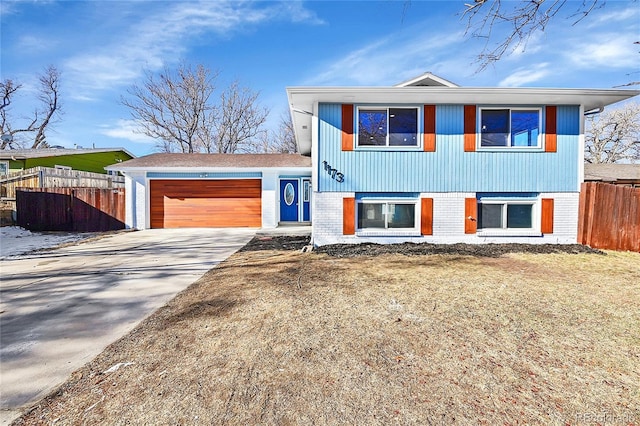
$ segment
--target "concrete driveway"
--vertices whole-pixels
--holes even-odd
[[[0,308],[0,424],[7,424],[29,406],[43,397],[67,379],[71,373],[92,359],[108,345],[127,333],[143,319],[248,242],[255,233],[256,229],[180,229],[176,230],[150,230],[115,234],[96,241],[84,242],[77,245],[1,261]]]

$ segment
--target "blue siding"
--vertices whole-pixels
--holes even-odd
[[[436,112],[436,152],[360,151],[341,152],[341,104],[319,104],[319,191],[373,192],[578,192],[579,106],[558,106],[557,111],[557,143],[558,149],[556,153],[535,152],[463,152],[463,129],[464,121],[462,105],[438,105]],[[344,182],[340,183],[330,177],[321,165],[324,160],[344,176]]]

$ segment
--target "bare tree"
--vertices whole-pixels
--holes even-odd
[[[259,134],[269,112],[258,105],[258,94],[247,88],[241,88],[237,82],[233,83],[220,94],[218,103],[214,97],[217,74],[202,65],[198,65],[195,69],[190,66],[183,64],[174,72],[166,68],[157,78],[152,72],[146,72],[144,83],[133,85],[128,91],[130,97],[121,99],[121,103],[129,108],[132,116],[140,127],[140,132],[158,140],[157,149],[167,152],[184,152],[231,153],[250,150],[250,145]]]
[[[6,79],[2,82],[0,82],[0,91],[2,95],[3,101],[1,107],[0,105],[0,110],[10,105],[12,99],[11,99],[14,93],[21,88],[21,84],[16,84],[10,79]]]
[[[273,145],[275,149],[275,152],[284,153],[297,153],[298,149],[295,137],[293,122],[290,114],[288,111],[280,116],[280,121]]]
[[[40,87],[38,98],[44,107],[41,111],[43,117],[39,122],[36,128],[36,135],[33,143],[32,148],[47,147],[45,131],[55,117],[55,115],[60,113],[59,87],[60,81],[60,73],[55,67],[51,66],[46,69],[44,74],[39,77]],[[37,110],[35,114],[36,120],[38,116]]]
[[[10,116],[10,107],[14,94],[23,87],[9,79],[4,80],[0,85],[0,91],[3,97],[3,101],[0,107],[0,131],[2,135],[9,135],[10,138],[3,139],[0,149],[13,148],[10,142],[16,134],[34,134],[33,140],[26,139],[23,143],[15,141],[18,145],[28,145],[32,148],[43,148],[48,146],[46,142],[46,132],[54,123],[61,113],[60,90],[60,74],[56,67],[50,65],[38,78],[40,87],[37,96],[40,106],[35,109],[31,117],[27,119],[26,125],[19,126],[15,124],[18,120]]]
[[[503,55],[520,47],[524,47],[531,36],[538,31],[544,31],[547,25],[567,4],[575,5],[576,2],[569,2],[565,0],[527,0],[513,1],[491,0],[476,0],[472,3],[466,5],[462,16],[467,18],[467,24],[466,33],[478,38],[487,39],[482,52],[478,55],[479,71],[501,59]],[[592,12],[595,8],[603,6],[606,2],[605,0],[584,0],[578,3],[577,8],[571,12],[573,26]],[[506,27],[506,35],[496,44],[491,44],[494,30]]]
[[[251,152],[260,153],[297,153],[298,151],[294,132],[293,123],[290,115],[287,111],[280,116],[280,121],[277,129],[264,131],[259,134],[251,145]]]
[[[240,87],[236,80],[221,94],[220,101],[219,114],[214,121],[217,153],[232,153],[240,151],[252,151],[251,143],[254,138],[259,135],[269,113],[269,109],[260,107],[257,101],[259,94],[245,87]]]
[[[640,104],[634,103],[628,103],[618,108],[609,110],[599,114],[588,116],[586,121],[585,142],[585,160],[590,163],[603,163],[636,162],[640,161]]]
[[[188,66],[183,64],[174,72],[167,68],[157,77],[149,71],[146,72],[145,79],[141,85],[133,85],[128,91],[130,98],[121,98],[121,103],[129,108],[133,118],[139,125],[142,133],[150,137],[158,139],[158,148],[167,152],[172,152],[176,151],[188,153],[198,152],[208,142],[202,140],[201,127],[212,120],[210,116],[216,113],[216,109],[211,100],[215,88],[214,81],[218,74],[212,75],[210,70],[201,65],[197,66],[195,70]]]

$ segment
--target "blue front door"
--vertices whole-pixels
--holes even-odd
[[[299,204],[298,183],[298,179],[284,179],[280,181],[280,221],[292,221],[297,222],[299,219]]]

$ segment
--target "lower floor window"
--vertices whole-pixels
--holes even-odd
[[[415,221],[416,217],[416,204],[409,202],[381,201],[363,201],[358,203],[357,216],[357,225],[358,229],[412,229],[416,227]]]
[[[533,228],[533,203],[520,202],[516,203],[511,202],[493,202],[487,203],[483,202],[478,204],[478,229],[529,229]]]

